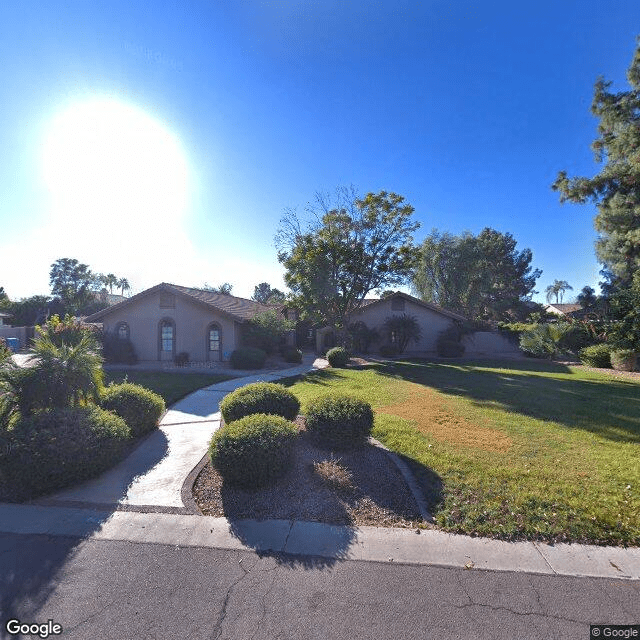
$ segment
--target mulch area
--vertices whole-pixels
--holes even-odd
[[[322,522],[335,525],[374,526],[414,528],[422,522],[417,505],[400,472],[384,451],[368,444],[356,450],[333,452],[320,448],[313,443],[304,429],[304,417],[299,417],[296,421],[300,434],[295,446],[293,468],[285,475],[270,485],[254,491],[248,491],[225,484],[219,474],[208,463],[202,470],[194,483],[193,496],[203,514],[234,519],[280,519]],[[351,475],[351,481],[345,486],[335,486],[314,468],[314,462],[334,461]]]

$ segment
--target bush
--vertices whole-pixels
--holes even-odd
[[[370,404],[348,395],[329,394],[316,398],[308,404],[306,414],[306,430],[321,445],[333,448],[348,448],[364,444],[369,436],[373,427],[373,411]]]
[[[411,316],[407,314],[395,315],[386,319],[383,325],[383,330],[390,342],[396,346],[399,353],[403,353],[410,342],[419,343],[422,336],[421,328],[415,316]]]
[[[583,348],[592,345],[597,342],[597,340],[586,323],[580,322],[573,322],[568,329],[566,334],[559,340],[559,345],[562,350],[567,350],[573,353],[578,353]]]
[[[226,423],[231,423],[252,414],[268,414],[281,416],[287,420],[293,420],[298,414],[300,404],[296,396],[282,385],[273,383],[258,382],[244,386],[227,395],[220,404],[221,413]]]
[[[522,333],[520,339],[520,348],[525,354],[533,357],[546,358],[551,358],[559,354],[563,349],[563,341],[571,330],[571,325],[566,322],[557,322],[555,323],[541,324],[535,325],[530,329]]]
[[[139,385],[125,382],[121,384],[113,384],[107,387],[101,396],[101,406],[105,409],[113,412],[124,420],[131,430],[132,436],[137,437],[149,432],[157,427],[159,420],[165,410],[165,403],[162,397],[151,391]]]
[[[371,343],[377,341],[380,337],[378,331],[375,329],[369,329],[364,321],[357,321],[349,325],[348,330],[352,346],[355,351],[364,354],[368,353],[369,347]]]
[[[230,359],[231,366],[236,369],[259,369],[264,366],[266,359],[266,353],[261,349],[249,347],[243,347],[232,352]]]
[[[186,352],[181,352],[177,354],[176,354],[174,358],[174,363],[176,366],[183,367],[187,365],[189,361],[189,354]]]
[[[379,352],[381,356],[386,357],[394,357],[400,354],[396,346],[393,345],[384,344],[379,347]]]
[[[114,333],[104,332],[101,338],[103,355],[106,362],[114,364],[136,364],[138,360],[133,344],[129,338],[122,338]]]
[[[4,475],[12,495],[18,499],[32,498],[94,477],[119,461],[129,441],[131,432],[123,419],[109,412],[94,406],[68,409],[58,409],[19,419],[9,434],[9,453],[0,458],[0,470]]]
[[[348,351],[343,347],[333,347],[326,352],[326,357],[331,367],[340,368],[346,367],[349,362],[350,358]]]
[[[438,355],[441,357],[459,357],[463,355],[466,347],[460,342],[453,340],[439,339],[436,346]]]
[[[608,345],[604,344],[597,344],[581,349],[579,353],[579,358],[584,365],[600,368],[610,368],[611,364],[610,349]]]
[[[286,339],[287,334],[295,329],[295,322],[289,320],[281,313],[275,310],[272,310],[257,314],[243,326],[242,334],[243,344],[247,347],[260,348],[269,355],[275,352],[278,345]]]
[[[302,351],[290,346],[282,349],[282,354],[283,358],[286,362],[293,363],[302,363],[303,356]]]
[[[82,323],[78,321],[67,313],[62,321],[58,315],[53,315],[45,324],[36,328],[37,334],[41,336],[47,336],[56,347],[60,348],[64,345],[71,346],[77,346],[86,336],[91,343],[92,347],[97,348],[99,340],[98,337],[98,332],[93,326]]]
[[[5,338],[0,337],[0,362],[7,360],[11,357],[12,353],[7,344]]]
[[[611,365],[613,369],[621,371],[634,371],[636,364],[636,354],[634,350],[630,349],[620,349],[611,351],[610,355]]]
[[[260,414],[247,416],[224,426],[215,433],[210,443],[209,452],[212,465],[218,471],[225,481],[249,489],[258,487],[284,474],[291,467],[293,445],[298,432],[295,425],[279,416]]]

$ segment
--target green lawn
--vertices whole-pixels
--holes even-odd
[[[382,364],[363,370],[327,369],[287,383],[304,404],[318,394],[333,390],[351,393],[372,403],[376,410],[375,437],[408,459],[428,495],[438,525],[448,531],[513,539],[587,542],[597,544],[640,545],[640,382],[542,361],[510,361],[444,362],[410,361]]]
[[[126,381],[146,387],[164,398],[167,407],[194,391],[203,387],[230,379],[233,377],[219,374],[184,373],[145,371],[138,371],[110,370],[104,372],[105,384],[114,383],[120,383]]]

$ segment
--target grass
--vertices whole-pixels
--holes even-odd
[[[328,390],[351,393],[372,404],[376,412],[374,436],[409,461],[427,493],[438,526],[447,531],[515,540],[570,541],[597,544],[640,545],[640,382],[533,359],[515,362],[407,361],[381,364],[362,370],[329,369],[286,382],[301,400],[303,413],[308,400]]]
[[[234,376],[218,374],[186,373],[175,373],[169,372],[110,370],[104,372],[105,384],[114,383],[120,383],[126,381],[140,385],[147,388],[163,397],[167,406],[171,405],[192,392],[203,387],[230,379]]]

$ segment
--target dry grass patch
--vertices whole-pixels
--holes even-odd
[[[455,409],[450,406],[450,402],[440,394],[429,388],[415,383],[410,383],[411,390],[407,399],[400,403],[379,408],[377,412],[396,416],[414,422],[420,432],[432,436],[441,441],[460,446],[477,448],[487,451],[507,453],[513,444],[511,438],[499,430],[478,425],[457,414]]]
[[[332,455],[329,459],[313,462],[313,471],[327,484],[335,490],[339,491],[352,492],[354,489],[352,472],[342,464],[341,458],[337,458]]]

